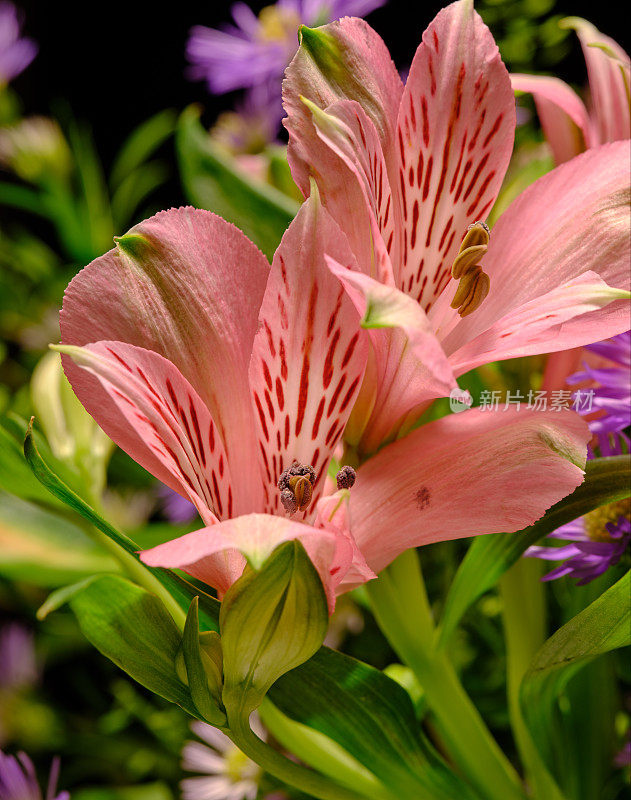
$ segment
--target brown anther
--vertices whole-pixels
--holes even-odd
[[[307,509],[311,500],[313,492],[313,487],[308,477],[304,476],[295,476],[290,479],[290,488],[293,492],[297,505],[299,511],[303,511]]]
[[[295,497],[292,491],[288,489],[284,489],[286,490],[281,491],[281,502],[286,511],[291,515],[297,511],[298,505]]]
[[[356,472],[351,466],[343,466],[338,472],[336,476],[337,490],[349,489],[354,485],[356,478]]]
[[[488,227],[484,222],[478,221],[469,226],[458,253],[452,265],[452,277],[460,282],[450,306],[457,309],[463,318],[477,309],[489,293],[490,285],[490,277],[484,273],[478,263],[487,251],[490,237]]]
[[[291,467],[283,471],[278,480],[278,487],[281,492],[281,501],[285,509],[290,515],[298,511],[305,511],[310,504],[313,494],[313,488],[316,478],[315,470],[309,465],[301,465],[295,460]]]

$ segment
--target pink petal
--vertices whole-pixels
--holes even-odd
[[[571,87],[558,78],[538,75],[511,74],[511,82],[514,90],[531,93],[534,97],[540,122],[557,164],[564,163],[594,144],[589,118],[583,102]]]
[[[80,345],[101,340],[118,340],[154,351],[171,361],[196,391],[221,431],[232,470],[240,476],[241,497],[235,497],[235,513],[258,507],[249,496],[258,477],[251,454],[256,446],[247,378],[252,345],[258,322],[258,313],[269,271],[266,259],[239,230],[210,212],[184,208],[160,213],[134,227],[113,250],[93,262],[76,276],[66,291],[61,318],[63,344]],[[112,422],[117,414],[112,401],[94,377],[65,359],[68,376],[79,399],[94,417],[106,415]],[[121,432],[109,434],[116,439]]]
[[[355,267],[354,259],[340,230],[326,210],[321,207],[316,192],[303,206],[285,234],[275,256],[260,314],[260,327],[255,339],[250,370],[250,378],[256,415],[258,441],[256,452],[262,454],[261,473],[266,493],[266,511],[283,513],[276,484],[280,474],[295,460],[313,466],[317,475],[313,503],[317,500],[332,452],[340,438],[358,392],[365,366],[368,343],[358,324],[358,314],[337,280],[327,268],[324,253],[331,253],[351,268]]]
[[[584,292],[577,292],[573,318],[571,287],[588,284],[587,274],[590,270],[612,288],[629,290],[629,221],[628,198],[630,156],[628,144],[620,142],[591,149],[542,177],[520,195],[500,218],[491,233],[489,249],[481,265],[490,277],[491,290],[481,306],[472,314],[458,321],[451,333],[442,336],[445,349],[458,371],[486,361],[504,357],[502,337],[514,336],[515,319],[524,324],[537,323],[536,340],[528,347],[528,332],[524,330],[522,353],[549,352],[603,339],[628,329],[629,304],[623,299],[608,303],[602,285],[594,281],[593,311],[585,316],[587,298]],[[455,312],[448,310],[440,320],[440,307],[430,317],[441,333],[455,317]],[[549,313],[550,339],[546,342],[542,317]],[[494,339],[497,350],[487,349]],[[479,348],[470,344],[478,337]],[[555,303],[561,315],[556,316]]]
[[[114,404],[99,410],[95,420],[106,430],[116,434],[116,443],[147,470],[194,503],[205,522],[212,525],[219,518],[232,515],[233,505],[229,466],[219,432],[206,407],[193,388],[173,364],[154,352],[119,342],[99,342],[82,348],[67,346],[61,348],[78,366],[96,377]],[[109,417],[110,408],[114,408],[115,419]]]
[[[600,33],[595,27],[585,20],[574,17],[565,22],[575,29],[581,43],[587,66],[591,98],[593,106],[594,120],[599,143],[629,139],[631,127],[629,97],[629,89],[631,78],[631,72],[629,56],[613,39]]]
[[[497,412],[472,409],[425,425],[385,448],[359,468],[350,503],[355,538],[370,567],[377,573],[403,551],[412,546],[488,533],[511,532],[532,524],[553,504],[571,492],[582,482],[589,431],[584,421],[572,411],[538,412],[514,408]]]
[[[334,564],[337,538],[334,532],[316,528],[280,517],[263,514],[250,514],[224,521],[157,546],[141,553],[141,560],[149,566],[181,569],[195,578],[216,588],[221,596],[240,575],[245,564],[244,555],[257,569],[278,545],[294,539],[300,540],[321,577],[332,611],[335,604],[334,584],[339,582],[337,575],[331,576],[331,568]]]
[[[461,0],[442,9],[425,32],[412,64],[400,107],[396,136],[399,163],[396,187],[400,192],[404,221],[401,248],[400,288],[413,297],[427,310],[449,281],[452,264],[470,222],[485,219],[497,196],[512,152],[515,123],[515,103],[509,77],[492,36],[469,0]]]
[[[331,573],[337,596],[377,577],[367,564],[351,532],[351,526],[349,506],[350,494],[348,490],[341,490],[320,498],[317,504],[317,512],[314,524],[316,528],[321,528],[334,532],[337,537],[337,548]]]
[[[328,150],[318,149],[317,154],[322,160],[310,162],[325,206],[344,231],[361,270],[384,283],[394,285],[392,260],[397,263],[395,230],[400,223],[400,214],[391,190],[385,160],[375,126],[358,103],[347,100],[339,101],[324,110],[305,100],[312,113],[313,122],[319,138],[327,145]]]
[[[593,342],[628,329],[629,319],[628,292],[612,289],[593,272],[588,272],[515,309],[477,337],[458,350],[451,359],[454,371],[459,375],[481,364],[499,360],[562,350]],[[604,309],[610,313],[604,318],[597,312]]]
[[[361,396],[350,423],[345,437],[363,453],[373,453],[385,442],[394,438],[405,420],[414,416],[429,399],[448,395],[456,383],[452,369],[423,310],[416,301],[393,287],[386,286],[361,273],[347,270],[333,259],[326,257],[329,268],[339,278],[362,317],[362,326],[369,330],[374,356],[374,365],[367,371]]]
[[[392,152],[393,135],[403,85],[384,42],[368,24],[358,18],[344,18],[338,21],[317,29],[317,37],[325,37],[327,44],[319,48],[320,63],[316,62],[308,44],[308,38],[304,39],[298,52],[286,70],[283,91],[284,106],[288,116],[284,123],[290,134],[289,156],[293,177],[305,195],[309,193],[310,164],[315,160],[320,161],[319,150],[325,147],[318,139],[308,110],[301,99],[302,95],[323,109],[340,99],[357,100],[376,127],[388,164],[391,160],[388,155]]]

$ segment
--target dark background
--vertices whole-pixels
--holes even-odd
[[[191,83],[184,75],[186,64],[184,49],[189,29],[196,24],[216,27],[228,21],[232,0],[209,0],[203,3],[180,0],[167,4],[113,0],[105,3],[44,2],[40,0],[15,0],[25,13],[25,33],[39,41],[40,50],[36,60],[13,84],[24,103],[26,113],[52,113],[55,101],[66,101],[77,118],[86,120],[92,125],[97,145],[106,165],[127,134],[140,122],[163,108],[181,109],[191,102],[200,102],[206,109],[205,119],[209,124],[218,111],[230,107],[233,97],[210,97],[203,82]],[[367,19],[386,41],[399,68],[408,66],[425,28],[444,3],[391,0],[386,6],[372,13]],[[613,36],[628,50],[628,26],[623,23],[621,5],[612,2],[588,3],[575,0],[559,0],[552,12],[556,14],[585,16],[603,32]],[[578,44],[573,40],[570,56],[556,70],[561,77],[581,85],[585,80],[585,68]],[[256,10],[270,2],[249,0],[249,5]]]

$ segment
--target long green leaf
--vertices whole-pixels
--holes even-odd
[[[53,495],[75,511],[90,523],[129,556],[131,556],[136,569],[141,574],[145,572],[159,582],[170,593],[185,616],[194,595],[200,595],[200,617],[205,629],[218,630],[219,603],[211,597],[205,594],[171,571],[164,569],[146,567],[138,558],[139,547],[136,543],[105,520],[54,473],[42,458],[35,443],[31,423],[27,432],[24,443],[24,455],[34,475]]]
[[[272,187],[252,180],[237,164],[233,158],[214,143],[201,126],[197,109],[189,106],[181,115],[176,135],[176,144],[182,181],[189,200],[196,206],[213,211],[236,225],[270,258],[276,249],[285,230],[297,212],[298,204],[283,193]]]
[[[180,632],[161,602],[157,597],[124,578],[111,575],[102,575],[85,584],[69,598],[69,603],[86,638],[102,653],[142,685],[164,698],[178,704],[193,716],[199,716],[187,688],[176,675],[175,662],[181,643]]]
[[[270,689],[269,698],[287,716],[324,734],[340,744],[353,758],[366,767],[390,789],[402,797],[429,798],[433,800],[477,797],[472,789],[447,768],[423,738],[409,695],[401,686],[374,668],[323,646],[309,661],[280,678]]]
[[[153,116],[138,126],[128,137],[119,151],[110,171],[110,186],[115,189],[133,172],[149,158],[174,132],[177,117],[174,110],[166,109]]]
[[[513,534],[488,534],[474,539],[455,577],[448,594],[441,622],[439,641],[441,645],[445,645],[469,607],[486,591],[522,556],[526,549],[557,528],[587,513],[597,507],[623,499],[631,494],[631,456],[626,455],[595,459],[587,462],[585,481],[573,493],[556,504],[537,522],[528,528]]]
[[[114,572],[120,569],[119,564],[100,547],[95,544],[80,527],[58,513],[53,513],[26,501],[0,491],[0,576],[44,587],[57,587],[100,572]]]
[[[557,699],[575,673],[597,656],[631,644],[631,572],[627,572],[620,580],[550,637],[536,655],[522,681],[520,698],[523,716],[544,760],[553,772],[555,767],[548,733],[553,729],[558,711]]]

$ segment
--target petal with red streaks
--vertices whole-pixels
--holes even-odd
[[[275,489],[280,473],[296,460],[314,467],[317,477],[313,500],[317,502],[332,452],[340,438],[360,387],[366,361],[367,341],[358,324],[358,314],[339,283],[326,266],[324,253],[332,253],[346,265],[354,268],[355,262],[341,231],[320,203],[316,192],[305,203],[285,234],[275,256],[260,313],[260,326],[254,344],[250,369],[250,381],[258,434],[257,452],[261,459],[261,475],[266,493],[266,512],[282,512],[279,492]]]
[[[403,422],[413,417],[428,400],[448,395],[456,383],[451,366],[424,312],[417,302],[396,288],[383,285],[361,273],[348,270],[327,256],[328,267],[341,281],[362,318],[362,327],[368,329],[374,353],[374,371],[367,372],[365,381],[372,380],[373,403],[366,407],[370,418],[363,420],[363,426],[358,419],[351,420],[349,434],[362,437],[356,441],[349,439],[363,453],[375,452],[382,444],[396,436]]]
[[[233,513],[230,470],[221,438],[209,411],[195,390],[172,363],[154,352],[120,342],[102,341],[82,347],[61,346],[57,349],[72,359],[76,366],[93,374],[112,400],[116,415],[117,444],[142,466],[193,503],[206,523],[210,524]],[[113,428],[108,423],[109,405],[96,414],[96,421],[105,428]]]
[[[501,60],[495,41],[469,0],[461,0],[441,10],[425,32],[412,64],[401,103],[396,134],[397,155],[399,160],[396,186],[400,191],[404,224],[399,245],[401,256],[399,286],[428,310],[449,281],[451,266],[469,224],[486,218],[497,196],[512,153],[515,124],[515,103],[508,73]]]
[[[240,475],[235,498],[235,513],[252,510],[261,502],[251,493],[259,490],[258,472],[250,455],[256,446],[247,377],[253,339],[257,329],[258,314],[269,271],[265,257],[237,228],[210,212],[184,208],[162,212],[132,228],[118,243],[116,248],[91,263],[74,278],[66,291],[61,316],[62,343],[78,346],[101,340],[121,341],[153,351],[171,361],[207,406],[222,436],[233,471]],[[64,358],[67,374],[80,401],[94,417],[102,416],[108,405],[106,433],[114,440],[126,433],[118,429],[112,401],[96,378]]]

